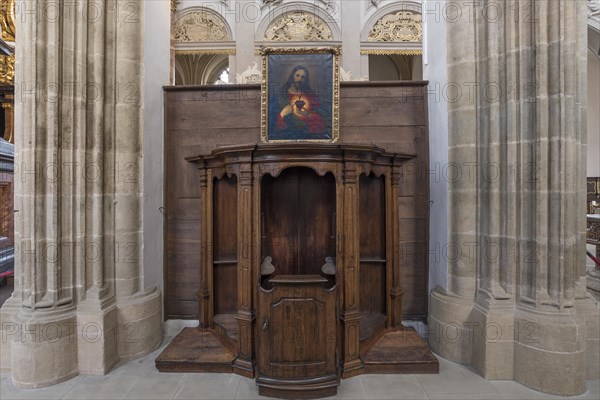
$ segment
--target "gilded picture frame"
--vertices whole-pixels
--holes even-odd
[[[339,138],[339,65],[340,47],[297,48],[261,48],[260,53],[262,58],[261,111],[261,141],[265,143],[282,142],[337,142]]]

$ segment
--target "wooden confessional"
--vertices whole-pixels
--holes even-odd
[[[404,208],[402,169],[420,155],[409,151],[387,151],[373,144],[349,143],[322,144],[306,143],[227,145],[184,158],[197,169],[197,180],[186,183],[197,186],[199,241],[198,329],[185,329],[155,361],[159,371],[233,372],[256,379],[260,394],[279,398],[315,398],[335,395],[340,379],[364,373],[403,373],[438,372],[437,360],[413,331],[402,328],[402,268],[406,261],[402,249]]]

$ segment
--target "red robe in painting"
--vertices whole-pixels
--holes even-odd
[[[320,105],[317,96],[310,94],[287,93],[289,104],[293,103],[297,112],[289,114],[285,117],[278,116],[277,127],[280,129],[286,129],[294,127],[297,129],[306,129],[308,134],[322,134],[325,130],[325,122],[321,114],[316,111]]]

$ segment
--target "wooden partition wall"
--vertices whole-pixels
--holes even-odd
[[[228,86],[174,87],[165,88],[165,203],[166,214],[165,237],[165,318],[199,319],[199,302],[201,251],[200,178],[197,166],[187,161],[186,157],[210,153],[215,149],[235,145],[251,145],[260,141],[260,87],[256,85]],[[342,84],[340,100],[340,143],[377,145],[387,151],[417,155],[403,164],[400,179],[397,216],[400,224],[399,239],[394,248],[400,253],[401,264],[402,314],[405,318],[423,317],[427,314],[428,278],[429,177],[428,172],[429,155],[426,82],[355,82]],[[237,251],[233,237],[237,218],[235,205],[218,199],[234,198],[230,192],[237,190],[236,177],[217,181],[212,194],[219,223],[213,227],[213,240],[231,244],[218,247],[222,253],[213,255],[213,271],[229,284],[216,288],[214,309],[220,314],[229,315],[235,301],[230,294],[236,290],[235,270]],[[382,265],[386,244],[382,242],[385,233],[364,229],[360,236],[361,282],[372,287],[387,285]],[[374,207],[370,207],[373,201],[380,201],[385,182],[375,176],[360,176],[361,226],[385,217]],[[360,309],[363,320],[370,319],[375,322],[386,313],[384,299],[372,294],[384,291],[368,290],[371,295],[360,297]],[[361,332],[362,337],[370,332]]]

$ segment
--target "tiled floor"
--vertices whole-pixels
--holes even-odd
[[[161,348],[141,359],[128,362],[116,368],[106,376],[80,376],[63,383],[48,388],[24,390],[15,388],[12,384],[8,373],[0,373],[0,399],[148,399],[259,399],[258,390],[253,380],[230,374],[199,374],[159,373],[154,366],[154,360],[166,345],[174,336],[174,331],[167,328],[167,336]],[[466,367],[440,359],[440,375],[365,375],[342,381],[336,398],[343,399],[522,399],[567,399],[567,397],[553,396],[534,391],[512,381],[487,381]],[[578,399],[600,399],[600,381],[587,381],[587,392],[583,395],[569,398]]]

